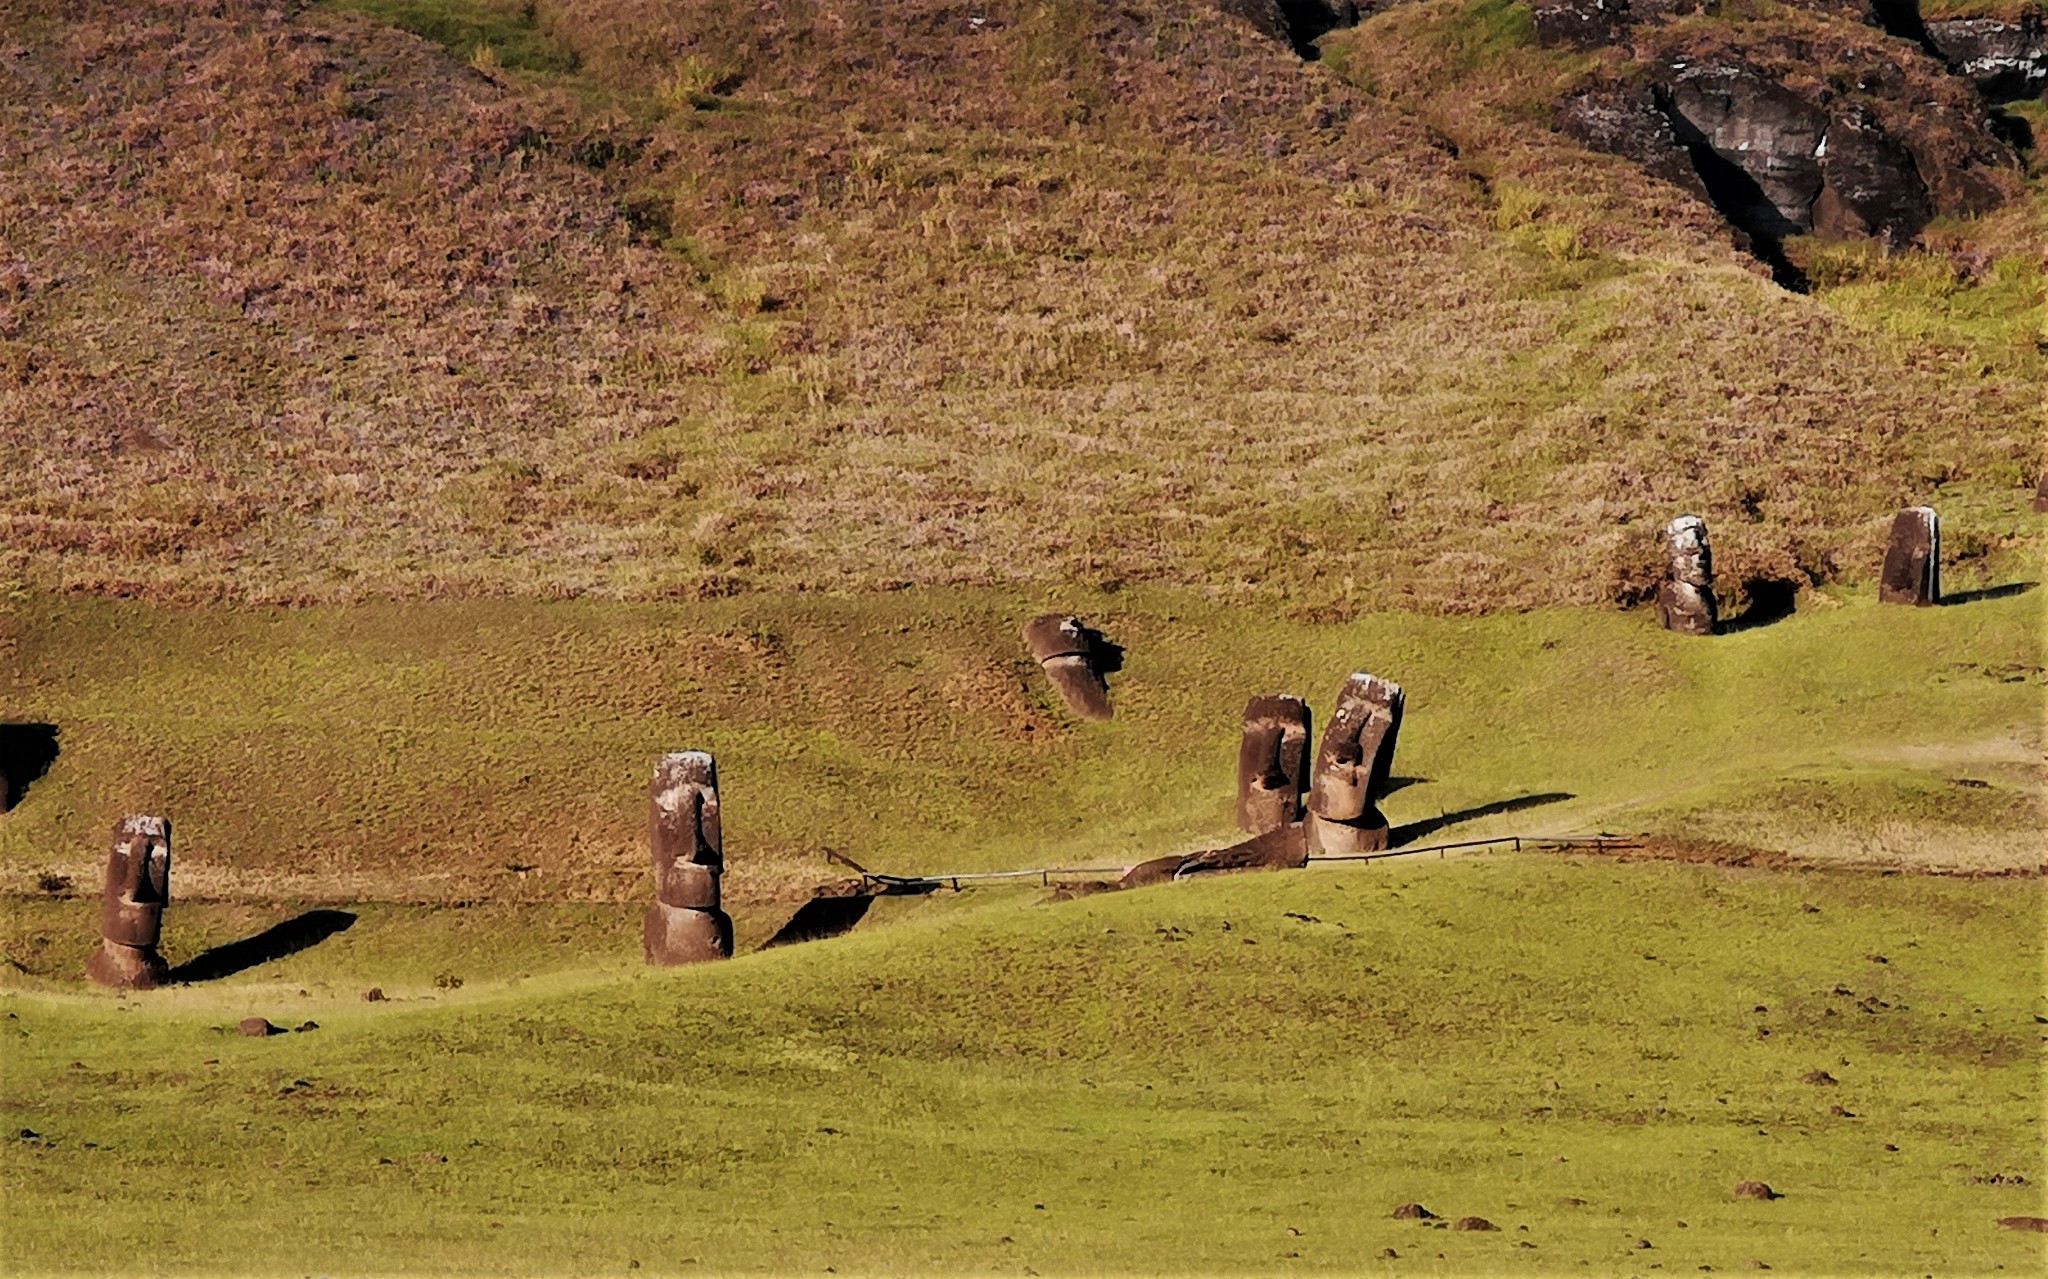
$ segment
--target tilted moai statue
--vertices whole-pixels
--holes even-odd
[[[1337,705],[1321,743],[1314,768],[1308,802],[1309,846],[1316,851],[1341,854],[1383,850],[1388,844],[1389,826],[1376,803],[1386,792],[1405,700],[1401,686],[1363,672],[1351,674],[1339,693]]]
[[[1254,695],[1246,705],[1238,760],[1236,820],[1241,830],[1257,836],[1301,821],[1302,797],[1308,785],[1310,710],[1298,696]]]
[[[650,790],[649,834],[657,897],[643,919],[643,947],[647,963],[670,966],[732,956],[732,922],[721,909],[722,843],[715,760],[705,751],[667,753],[657,762]]]
[[[1924,606],[1939,603],[1939,578],[1940,542],[1938,516],[1932,507],[1914,506],[1899,511],[1892,524],[1879,587],[1880,601]]]
[[[1042,665],[1072,712],[1089,720],[1108,720],[1114,715],[1104,677],[1103,658],[1107,645],[1099,634],[1072,615],[1052,613],[1034,617],[1024,627],[1024,639],[1033,657]]]
[[[86,975],[97,984],[122,989],[149,989],[159,986],[168,976],[169,966],[157,949],[168,893],[171,848],[169,820],[158,816],[128,815],[116,822],[103,890],[102,945],[86,963]]]
[[[1695,515],[1680,515],[1667,525],[1663,534],[1667,558],[1667,576],[1658,589],[1657,606],[1659,619],[1664,628],[1686,634],[1713,635],[1718,621],[1717,601],[1713,589],[1711,554],[1704,521]]]

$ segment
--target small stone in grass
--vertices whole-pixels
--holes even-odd
[[[1737,1182],[1733,1190],[1734,1197],[1767,1200],[1773,1200],[1783,1196],[1766,1183],[1759,1180],[1745,1179]]]
[[[1438,1215],[1420,1204],[1411,1202],[1402,1204],[1396,1207],[1391,1214],[1393,1218],[1418,1220],[1425,1219],[1434,1219]]]
[[[1456,1219],[1451,1228],[1458,1231],[1498,1231],[1499,1227],[1483,1217],[1475,1216],[1467,1216]]]
[[[286,1032],[282,1028],[268,1022],[266,1018],[256,1016],[243,1019],[238,1024],[239,1034],[252,1037],[262,1037]]]

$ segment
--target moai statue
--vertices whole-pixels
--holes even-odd
[[[1101,635],[1074,616],[1054,613],[1037,616],[1025,625],[1023,635],[1030,652],[1048,674],[1071,710],[1087,720],[1108,720],[1114,715],[1104,678],[1107,669],[1115,669],[1105,660],[1116,652]]]
[[[164,983],[170,968],[158,950],[163,914],[169,900],[170,822],[160,816],[128,815],[116,822],[103,890],[102,946],[87,961],[86,974],[94,983],[119,989],[152,989]]]
[[[1387,847],[1390,826],[1375,804],[1386,792],[1405,700],[1399,685],[1359,671],[1350,676],[1342,688],[1315,763],[1308,803],[1309,847],[1314,851],[1336,854],[1378,851]]]
[[[2044,473],[2040,478],[2032,502],[2032,510],[2037,513],[2048,513],[2048,473]]]
[[[1718,614],[1712,579],[1711,553],[1704,521],[1693,515],[1681,515],[1668,523],[1663,534],[1667,558],[1667,577],[1659,586],[1657,605],[1659,621],[1667,629],[1691,635],[1710,635],[1715,632]]]
[[[1309,755],[1306,745],[1310,730],[1310,710],[1302,698],[1286,695],[1254,695],[1246,705],[1238,762],[1236,819],[1240,829],[1255,836],[1300,822],[1302,794],[1307,790]]]
[[[1880,580],[1879,597],[1881,601],[1925,606],[1939,603],[1939,577],[1940,542],[1938,517],[1932,507],[1914,506],[1899,511],[1892,524]]]
[[[715,761],[706,751],[668,753],[657,762],[650,790],[650,842],[657,897],[643,919],[643,947],[647,963],[671,966],[732,956],[732,924],[721,908],[722,845]]]

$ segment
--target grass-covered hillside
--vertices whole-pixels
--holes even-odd
[[[2005,208],[1930,228],[1919,248],[1813,247],[1813,297],[1780,291],[1691,196],[1553,133],[1546,100],[1597,71],[1595,57],[1534,47],[1521,5],[1424,0],[1327,36],[1319,63],[1197,0],[782,6],[382,1],[345,8],[8,3],[0,136],[0,574],[41,589],[164,599],[310,602],[416,596],[697,598],[757,591],[1158,583],[1263,601],[1455,611],[1633,597],[1645,584],[1657,526],[1682,509],[1706,515],[1728,571],[1794,583],[1867,580],[1888,512],[1911,500],[1943,507],[1955,556],[2011,575],[2036,545],[2021,502],[2042,467],[2040,196],[2008,156]]]

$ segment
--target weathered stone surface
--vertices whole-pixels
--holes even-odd
[[[1575,92],[1560,100],[1555,111],[1560,130],[1589,148],[1631,160],[1653,175],[1684,190],[1705,204],[1713,203],[1702,179],[1652,90],[1641,85],[1599,87]]]
[[[1183,854],[1173,854],[1143,861],[1127,868],[1117,882],[1118,888],[1134,888],[1172,881],[1184,858]]]
[[[1824,182],[1818,153],[1828,125],[1827,114],[1784,86],[1741,64],[1687,64],[1671,73],[1663,98],[1679,142],[1693,152],[1696,168],[1702,159],[1720,161],[1748,180],[1719,183],[1715,201],[1739,227],[1774,237],[1793,235],[1813,227],[1812,208]],[[1709,177],[1710,190],[1718,185]]]
[[[1252,696],[1246,707],[1238,761],[1236,818],[1240,829],[1255,835],[1296,823],[1301,819],[1301,798],[1308,785],[1310,714],[1307,704],[1298,697],[1271,694]]]
[[[1916,506],[1903,509],[1895,516],[1891,529],[1879,587],[1880,601],[1924,606],[1939,603],[1939,577],[1940,542],[1938,516],[1932,507]]]
[[[161,936],[163,912],[169,901],[170,823],[162,817],[129,814],[116,822],[103,888],[102,945],[87,962],[86,973],[93,982],[117,988],[150,989],[162,983],[170,968],[156,948]]]
[[[698,750],[669,753],[658,760],[650,790],[650,841],[658,878],[676,864],[722,867],[722,842],[715,761],[710,754]]]
[[[1046,671],[1071,711],[1084,718],[1097,721],[1110,719],[1114,715],[1104,677],[1110,667],[1106,659],[1111,647],[1100,633],[1072,615],[1054,613],[1034,617],[1024,626],[1024,639],[1032,655]]]
[[[1348,820],[1328,818],[1312,813],[1308,815],[1305,824],[1308,845],[1316,853],[1327,855],[1354,855],[1384,851],[1388,848],[1391,837],[1391,826],[1374,805],[1359,817]]]
[[[1477,1216],[1468,1216],[1455,1219],[1450,1228],[1455,1231],[1499,1231],[1499,1227],[1487,1219]]]
[[[1404,706],[1401,686],[1361,671],[1349,677],[1340,692],[1316,759],[1308,802],[1310,837],[1316,850],[1328,853],[1349,853],[1385,846],[1387,822],[1376,807],[1376,800],[1385,794]]]
[[[1948,63],[1952,72],[1966,79],[1989,101],[2003,102],[2035,97],[2048,97],[2048,14],[2037,8],[2022,12],[2015,20],[1978,17],[1929,20],[1925,24],[1926,37]]]
[[[1831,114],[1818,153],[1823,184],[1812,206],[1811,226],[1819,233],[1839,237],[1871,237],[1898,244],[1912,240],[1934,215],[1933,199],[1908,149],[1888,134],[1874,113],[1859,104],[1840,104]]]
[[[1660,585],[1657,604],[1660,623],[1667,629],[1693,635],[1713,635],[1718,622],[1718,607],[1713,585],[1711,554],[1705,522],[1695,515],[1680,515],[1666,526],[1663,536],[1667,560],[1666,579]]]
[[[668,966],[729,958],[732,953],[732,925],[728,916],[719,909],[686,909],[667,906],[657,903],[649,907],[643,918],[643,950],[647,963]]]
[[[1270,830],[1225,848],[1194,853],[1180,859],[1171,877],[1181,879],[1204,873],[1243,870],[1298,868],[1305,865],[1308,852],[1305,827],[1298,823]]]
[[[643,918],[643,953],[649,964],[672,965],[730,957],[732,950],[731,920],[720,909],[720,878],[723,866],[722,832],[715,760],[707,752],[689,751],[666,754],[657,763],[650,789],[649,836],[657,899]]]

